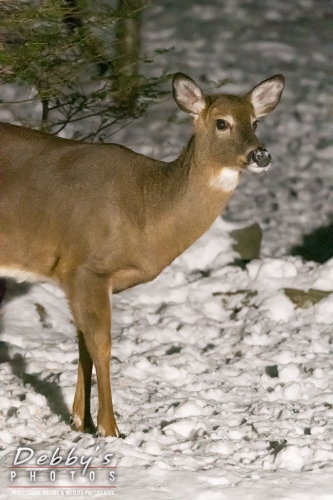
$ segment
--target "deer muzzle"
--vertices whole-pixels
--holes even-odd
[[[266,149],[260,147],[257,149],[250,152],[247,157],[247,170],[255,172],[260,172],[263,170],[267,171],[271,164],[271,160],[272,160],[271,156]]]

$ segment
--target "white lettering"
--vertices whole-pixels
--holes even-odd
[[[109,453],[104,456],[104,461],[102,465],[106,465],[110,463],[112,461],[108,458],[111,457],[113,457],[113,454],[111,453]]]
[[[92,457],[89,457],[85,462],[84,459],[86,457],[82,456],[80,462],[81,465],[85,465],[85,466],[82,472],[82,475],[85,475],[86,471],[90,464],[92,460]]]
[[[36,465],[41,465],[46,461],[47,457],[47,455],[43,454],[45,455],[42,455],[38,458],[36,462],[38,464]]]
[[[19,447],[16,454],[13,465],[19,465],[24,463],[28,461],[34,454],[34,453],[33,449],[29,448]],[[18,457],[20,456],[21,452],[23,452],[26,451],[30,453],[30,456],[20,461],[18,461]]]
[[[62,461],[64,459],[60,456],[56,456],[60,449],[58,446],[54,452],[51,459],[50,464],[51,466],[60,464]]]
[[[73,465],[77,462],[78,458],[77,456],[71,456],[74,451],[75,451],[75,447],[71,449],[66,460],[65,465]]]

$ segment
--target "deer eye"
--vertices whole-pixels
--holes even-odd
[[[229,123],[226,121],[222,119],[217,119],[216,122],[216,128],[219,130],[225,130],[229,127]]]
[[[253,130],[256,130],[257,129],[258,121],[257,120],[253,122],[252,127],[253,125]]]

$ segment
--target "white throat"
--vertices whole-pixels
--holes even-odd
[[[210,185],[223,191],[229,192],[233,191],[236,187],[238,183],[240,175],[240,171],[227,167],[223,167],[219,175],[211,179]]]

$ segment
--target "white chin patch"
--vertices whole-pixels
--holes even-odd
[[[265,171],[266,172],[270,169],[271,165],[272,164],[270,164],[265,167],[260,167],[255,163],[251,163],[246,166],[246,170],[253,172],[258,173]]]

